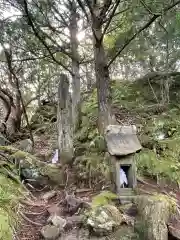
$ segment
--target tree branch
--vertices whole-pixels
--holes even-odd
[[[73,76],[73,72],[66,66],[61,62],[56,59],[53,55],[53,54],[49,48],[49,47],[43,38],[41,38],[38,32],[35,27],[30,15],[28,8],[28,5],[26,0],[23,0],[24,4],[24,8],[28,22],[28,23],[31,27],[35,35],[44,46],[46,48],[54,62],[55,62],[61,66]]]
[[[150,26],[155,20],[161,16],[163,15],[161,14],[156,14],[158,15],[153,15],[153,17],[142,27],[131,37],[127,40],[123,46],[115,55],[110,61],[108,64],[108,67],[112,64],[123,50],[136,38],[139,34]],[[180,0],[176,2],[163,10],[163,14],[164,13],[170,10],[176,6],[176,5],[180,4]]]
[[[26,120],[27,126],[29,130],[30,136],[33,146],[34,146],[34,140],[31,128],[30,127],[30,126],[27,113],[26,110],[23,99],[21,92],[19,83],[19,79],[18,78],[14,72],[12,65],[11,58],[11,54],[9,54],[9,53],[4,47],[4,50],[6,58],[9,71],[11,73],[15,80],[16,89],[18,93],[18,96],[20,100],[22,107],[24,115]]]
[[[92,16],[94,16],[94,12],[90,2],[88,1],[90,0],[85,0],[86,5],[87,5]]]
[[[148,73],[144,76],[140,78],[139,78],[135,81],[145,81],[145,82],[149,80],[150,81],[156,78],[160,78],[160,79],[164,77],[173,77],[180,76],[180,72],[150,72]]]
[[[102,38],[103,38],[111,22],[112,18],[113,18],[118,6],[119,6],[119,4],[121,0],[117,0],[115,5],[110,15],[109,17],[108,15],[108,20],[105,26],[102,34]]]
[[[99,16],[102,22],[103,22],[104,18],[105,18],[106,14],[112,3],[112,0],[105,0],[107,1],[103,1],[105,2],[103,7],[101,11]],[[118,0],[117,1],[118,3]]]
[[[32,98],[24,104],[26,108],[31,102],[32,102],[36,100],[39,96],[40,95],[36,95],[36,96]]]
[[[89,21],[89,17],[84,5],[81,0],[77,0],[79,6],[82,10],[84,13],[87,20],[88,21]]]

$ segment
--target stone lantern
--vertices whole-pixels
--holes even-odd
[[[113,125],[109,125],[105,131],[105,138],[107,145],[108,151],[110,155],[111,171],[111,176],[113,185],[116,189],[116,193],[120,196],[128,196],[132,195],[133,191],[137,184],[136,168],[135,157],[135,153],[141,150],[141,145],[137,137],[136,132],[136,126],[132,125],[128,126]]]

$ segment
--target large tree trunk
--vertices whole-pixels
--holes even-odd
[[[81,104],[80,99],[81,101],[80,88],[80,82],[79,63],[78,42],[77,35],[78,31],[77,20],[77,7],[74,1],[72,1],[71,4],[70,8],[71,12],[70,27],[69,25],[70,35],[71,46],[72,58],[72,74],[73,72],[72,81],[72,112],[74,131],[75,131],[79,128],[80,124],[81,116]]]
[[[67,161],[72,160],[73,156],[73,138],[72,117],[72,106],[71,99],[69,91],[69,82],[66,75],[62,74],[61,73],[58,89],[58,103],[57,118],[58,124],[57,122],[58,132],[58,144],[60,155],[61,161],[65,160]]]
[[[102,39],[102,30],[101,26],[98,21],[98,19],[94,17],[93,20],[93,25],[92,25],[94,36],[93,40],[94,44],[94,48],[95,68],[96,82],[97,88],[98,108],[98,114],[99,114],[98,118],[98,122],[99,132],[104,135],[104,130],[106,126],[110,124],[112,120],[111,109],[111,94],[110,77],[108,68],[107,63],[107,57],[106,57]]]

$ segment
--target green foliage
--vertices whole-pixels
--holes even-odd
[[[93,208],[100,206],[102,206],[112,203],[113,200],[117,198],[117,195],[109,191],[104,191],[102,192],[96,196],[94,198],[93,196],[92,203],[93,204],[91,204]]]
[[[76,158],[74,165],[76,169],[77,174],[80,180],[88,181],[91,188],[91,184],[101,183],[102,184],[110,179],[110,171],[109,167],[104,158],[104,156],[99,153],[93,152],[95,153],[88,153],[87,151],[86,155],[80,156]]]

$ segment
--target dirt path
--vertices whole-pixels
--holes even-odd
[[[21,217],[21,221],[17,231],[13,239],[14,240],[39,240],[43,239],[41,236],[40,232],[42,227],[43,226],[47,224],[47,219],[49,218],[51,210],[57,207],[62,211],[58,214],[65,217],[68,215],[65,211],[65,208],[63,204],[65,197],[65,192],[62,190],[56,190],[56,195],[50,199],[46,201],[42,199],[42,198],[46,192],[45,191],[32,191],[32,193],[34,197],[29,198],[28,200],[24,200],[20,205],[19,210],[19,216]],[[89,189],[80,189],[76,191],[76,197],[79,198],[83,199],[86,201],[90,200],[95,193],[94,193]],[[48,190],[47,192],[49,192],[49,188]]]

